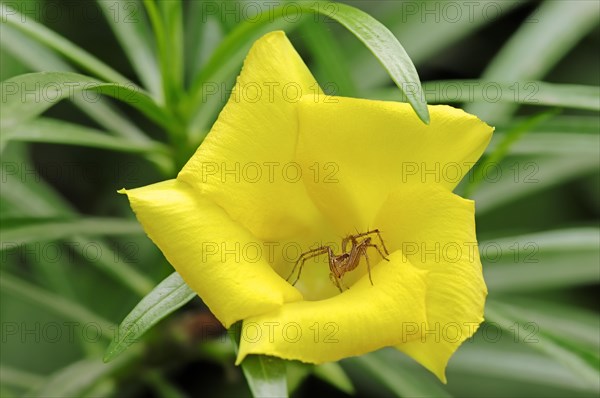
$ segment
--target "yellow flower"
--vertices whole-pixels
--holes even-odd
[[[256,42],[248,54],[235,89],[204,142],[175,179],[126,191],[132,207],[147,233],[191,288],[195,290],[225,327],[244,320],[237,364],[248,354],[263,354],[318,364],[393,346],[414,358],[444,381],[447,361],[462,342],[472,335],[482,321],[486,290],[476,245],[473,202],[454,195],[451,191],[480,156],[491,137],[492,129],[472,115],[448,106],[430,106],[431,124],[423,124],[408,105],[403,103],[325,96],[283,32],[271,32]],[[343,293],[332,283],[326,254],[307,261],[295,286],[286,280],[301,254],[322,245],[331,245],[338,255],[342,237],[378,228],[390,254],[387,262],[372,248],[367,248],[371,266],[371,284],[364,256],[358,268],[345,274]],[[375,235],[372,243],[381,244]]]

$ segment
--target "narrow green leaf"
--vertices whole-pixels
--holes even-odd
[[[600,136],[596,134],[570,132],[566,133],[554,133],[533,132],[526,135],[510,146],[507,154],[514,155],[559,155],[582,156],[588,158],[598,155],[600,144]],[[505,139],[507,132],[499,131],[494,133],[494,136],[490,144],[486,149],[486,153],[493,153],[501,144]]]
[[[244,360],[241,366],[251,391],[255,398],[284,398],[288,396],[287,389],[286,366],[283,359],[261,355],[249,355]]]
[[[25,178],[27,171],[35,168],[22,156],[15,156],[16,152],[13,144],[13,151],[8,151],[4,156],[6,171],[4,177],[3,188],[0,192],[1,197],[18,211],[17,216],[22,217],[64,218],[77,216],[76,212],[41,178]],[[101,239],[95,238],[94,239],[76,235],[68,238],[69,242],[80,247],[87,247],[92,243],[104,254],[96,261],[89,262],[92,266],[96,266],[142,297],[153,288],[154,282],[149,278],[135,269]],[[21,167],[11,168],[13,164],[17,164]],[[5,249],[10,249],[15,244],[10,244]]]
[[[11,145],[11,150],[2,155],[2,165],[4,169],[2,185],[0,196],[4,202],[13,206],[18,213],[14,217],[37,217],[52,218],[67,217],[76,213],[74,207],[66,201],[42,178],[26,178],[26,173],[36,169],[31,161],[25,144],[17,142]]]
[[[82,89],[88,91],[95,92],[112,97],[137,109],[149,119],[155,122],[164,128],[169,131],[176,124],[168,113],[161,107],[144,91],[138,87],[132,84],[127,85],[110,83],[95,83],[97,84],[86,85]]]
[[[286,361],[286,371],[288,391],[288,395],[293,396],[297,390],[302,384],[311,374],[313,371],[315,366],[311,364],[304,363],[299,361]]]
[[[482,76],[482,80],[493,81],[510,81],[514,82],[541,79],[566,54],[571,50],[576,43],[593,29],[597,27],[600,3],[593,1],[566,2],[562,1],[548,1],[541,3],[538,7],[521,26],[490,63]],[[467,111],[475,114],[484,120],[493,123],[507,119],[517,107],[512,104],[478,103],[468,107]]]
[[[248,355],[241,364],[242,369],[254,398],[287,398],[288,396],[286,361],[280,358],[262,355]],[[234,345],[237,354],[241,336],[242,322],[240,321],[231,326],[228,332]]]
[[[349,70],[347,61],[340,45],[336,41],[331,31],[318,22],[308,19],[301,24],[300,31],[303,39],[314,58],[313,66],[323,71],[324,81],[324,88],[329,94],[356,97],[357,95],[357,89]],[[316,75],[318,79],[318,73]]]
[[[512,145],[520,139],[524,135],[530,131],[536,126],[558,113],[557,110],[554,109],[528,118],[522,121],[509,130],[502,136],[502,140],[496,145],[494,151],[488,155],[485,159],[477,164],[474,168],[462,195],[469,198],[475,189],[481,182],[484,177],[483,171],[492,166],[496,165],[507,156]]]
[[[539,386],[545,386],[549,388],[576,392],[589,391],[589,387],[580,381],[580,376],[561,363],[549,360],[545,354],[533,348],[531,344],[517,343],[512,337],[510,342],[498,341],[493,337],[493,342],[485,341],[480,333],[479,339],[471,343],[463,344],[451,360],[448,372],[452,379],[461,376],[468,380],[477,379],[485,381],[492,379],[515,385],[514,390],[521,392],[523,384],[531,386],[532,391],[539,391]],[[466,390],[473,394],[472,383],[465,385]],[[479,387],[485,392],[488,388],[489,384]],[[521,336],[529,336],[529,332]],[[473,396],[478,396],[476,391]],[[492,337],[494,332],[490,331]]]
[[[346,374],[342,367],[336,362],[329,362],[314,367],[313,372],[314,375],[349,395],[354,395],[355,391],[354,387],[350,379]]]
[[[0,246],[0,250],[4,251],[22,245],[38,241],[51,240],[57,240],[80,234],[95,236],[104,235],[138,234],[143,232],[139,224],[134,220],[118,219],[120,218],[80,217],[82,218],[64,219],[36,219],[2,220],[3,225],[2,242]]]
[[[199,1],[192,1],[187,4],[188,8],[185,14],[186,22],[185,37],[186,55],[185,59],[186,73],[187,78],[185,83],[190,83],[194,76],[196,76],[223,39],[224,33],[219,21],[218,17],[212,14],[207,14],[204,10],[206,3]]]
[[[98,5],[103,10],[107,21],[125,52],[133,68],[145,86],[153,95],[159,103],[162,101],[161,83],[161,77],[154,52],[153,48],[154,44],[152,38],[151,31],[139,0],[133,0],[113,2],[109,2],[102,0],[97,0]]]
[[[85,324],[96,324],[102,331],[102,336],[110,338],[114,331],[116,326],[109,321],[92,312],[76,303],[59,296],[46,291],[5,272],[0,272],[0,287],[3,292],[25,299],[51,311],[67,319]]]
[[[433,103],[452,102],[485,102],[491,104],[498,102],[503,103],[514,103],[539,106],[553,106],[596,111],[600,110],[600,87],[582,85],[549,83],[538,81],[521,81],[509,83],[504,83],[489,81],[449,81],[431,82],[424,90],[432,89],[431,95]],[[456,92],[459,98],[455,98],[452,88],[457,88]],[[431,98],[428,93],[427,99]],[[470,92],[472,86],[474,91]]]
[[[172,104],[176,102],[181,93],[183,85],[183,41],[181,0],[155,2],[154,0],[144,0],[143,2],[147,12],[155,34],[156,41],[158,48],[158,54],[163,86],[163,92],[167,104]]]
[[[41,72],[21,75],[1,83],[2,105],[0,112],[2,129],[9,128],[38,115],[62,99],[70,98],[81,92],[94,92],[110,96],[136,108],[152,120],[167,128],[172,127],[172,121],[169,115],[158,106],[151,97],[138,87],[132,84],[103,83],[93,78],[84,75],[68,72]],[[84,93],[83,98],[92,102],[97,101],[97,97],[90,94],[86,97]]]
[[[600,119],[595,115],[591,116],[575,115],[563,115],[555,117],[551,122],[543,122],[534,132],[553,133],[568,133],[573,134],[573,133],[597,135],[600,130]],[[518,121],[519,117],[514,119]]]
[[[25,177],[28,170],[33,170],[34,166],[28,161],[25,155],[20,155],[18,150],[23,148],[16,143],[3,157],[5,170],[3,186],[0,192],[1,198],[15,208],[19,217],[65,218],[78,216],[75,210],[41,178],[34,179]],[[91,265],[97,267],[111,276],[137,294],[142,297],[154,287],[154,282],[136,269],[101,239],[94,238],[93,242],[104,255],[96,261],[90,261]],[[80,235],[67,238],[74,244],[80,247],[88,247],[93,240]],[[12,167],[17,164],[21,167]]]
[[[539,299],[533,299],[520,297],[512,295],[496,299],[494,302],[504,305],[510,306],[512,312],[517,312],[520,319],[535,323],[538,327],[546,333],[566,341],[570,341],[575,346],[579,346],[586,350],[591,354],[598,356],[600,355],[600,321],[596,313],[590,310],[569,305],[562,304],[555,301],[543,301]]]
[[[3,25],[0,37],[0,42],[5,49],[18,59],[34,72],[55,71],[73,72],[73,69],[48,48],[27,37],[21,32],[7,25]],[[142,142],[150,140],[145,134],[127,119],[120,114],[113,106],[101,98],[96,102],[87,101],[79,96],[75,96],[72,100],[75,105],[88,115],[101,126],[114,133],[133,140]]]
[[[3,22],[18,29],[33,39],[51,48],[60,53],[74,63],[91,73],[108,82],[132,84],[129,80],[95,57],[56,33],[35,21],[32,17],[22,14],[6,3],[2,3],[0,7],[0,17]]]
[[[376,352],[351,359],[357,364],[364,369],[390,389],[397,397],[450,397],[451,395],[441,387],[440,381],[435,381],[433,376],[421,373],[411,372],[409,368],[399,367],[399,364],[391,361],[390,356],[386,355],[382,352]]]
[[[163,76],[169,80],[172,93],[172,97],[177,101],[182,94],[184,78],[184,46],[183,23],[183,12],[181,0],[172,0],[170,1],[162,1],[158,2],[164,24],[165,30],[165,56],[167,69],[162,71]]]
[[[396,38],[385,26],[365,12],[345,4],[339,3],[318,2],[308,7],[313,11],[334,19],[345,27],[367,46],[389,73],[391,78],[405,95],[418,116],[424,123],[429,124],[429,113],[417,71],[409,56]],[[334,3],[334,7],[329,6]]]
[[[507,158],[502,162],[485,171],[485,177],[472,198],[477,202],[477,213],[482,214],[488,212],[498,207],[540,191],[578,177],[595,173],[600,165],[600,149],[597,145],[577,156],[569,155],[551,155],[529,156],[525,158],[513,156]]]
[[[600,87],[583,85],[559,84],[536,81],[517,81],[513,82],[501,81],[473,80],[446,80],[444,81],[432,81],[423,83],[423,90],[428,103],[434,104],[459,103],[486,103],[490,104],[507,103],[513,103],[537,106],[552,106],[596,111],[600,110]],[[405,100],[404,96],[396,90],[385,89],[372,92],[371,98],[386,100]]]
[[[168,153],[168,148],[160,143],[151,141],[146,143],[136,142],[121,138],[111,136],[102,131],[56,119],[45,118],[41,117],[21,123],[11,128],[5,130],[0,138],[0,154],[3,151],[8,141],[42,142],[47,143],[85,146],[123,152],[141,153],[154,152]]]
[[[43,385],[30,391],[26,396],[43,398],[50,397],[83,397],[106,379],[116,374],[139,357],[139,352],[132,350],[130,354],[122,357],[117,360],[107,364],[98,359],[84,359],[73,363],[57,371],[51,375],[47,382]]]
[[[479,245],[482,258],[484,275],[491,295],[519,292],[529,292],[553,288],[563,288],[585,284],[591,284],[600,282],[598,266],[600,262],[600,231],[596,228],[573,229],[559,230],[484,241]]]
[[[196,295],[183,280],[178,273],[174,272],[159,284],[137,304],[135,308],[129,313],[121,323],[114,337],[106,351],[104,358],[105,362],[111,361],[139,339],[142,335],[162,319],[188,302],[196,296]]]
[[[514,8],[526,5],[523,1],[504,0],[500,2],[495,0],[485,0],[474,3],[463,2],[451,3],[430,3],[426,0],[408,2],[394,1],[371,3],[378,5],[372,9],[378,13],[381,22],[388,26],[394,35],[401,39],[403,45],[413,62],[417,65],[423,65],[426,61],[434,60],[445,50],[455,46],[459,52],[463,43],[468,43],[469,37],[473,36],[484,26],[493,24],[498,18],[491,17],[487,14],[487,10],[493,10],[503,17],[508,16]],[[357,44],[349,40],[344,40],[340,45],[349,55],[350,70],[361,89],[368,90],[378,87],[387,86],[389,78],[385,72],[379,68],[375,60],[364,56],[364,52],[360,51]],[[456,18],[450,11],[457,9]]]
[[[2,105],[0,109],[0,125],[3,130],[17,125],[40,114],[59,101],[72,95],[78,87],[81,92],[82,86],[97,83],[96,79],[90,77],[68,72],[54,73],[41,72],[22,75],[9,79],[1,83]]]
[[[99,258],[95,261],[90,261],[91,264],[107,274],[120,283],[129,288],[140,297],[143,297],[151,291],[155,284],[151,278],[137,269],[122,256],[101,239],[94,239],[79,234],[68,239],[81,247],[89,247],[90,243],[98,248],[99,252],[107,254]]]
[[[560,342],[549,337],[545,331],[540,329],[534,338],[537,342],[533,347],[571,368],[580,377],[580,381],[589,389],[599,391],[600,389],[600,379],[598,376],[597,364],[593,365],[587,362],[586,360],[571,349]],[[492,321],[502,329],[514,334],[518,339],[520,335],[526,335],[532,331],[527,329],[527,324],[531,320],[521,317],[517,309],[491,300],[487,300],[485,313],[488,320]]]
[[[2,24],[1,29],[0,42],[2,45],[2,49],[20,61],[24,66],[32,71],[73,71],[75,70],[54,51],[46,46],[36,41],[18,29],[8,24]]]
[[[345,27],[359,39],[377,58],[388,72],[393,80],[406,96],[409,102],[421,120],[425,123],[429,123],[429,113],[418,75],[414,66],[408,55],[396,38],[386,27],[369,15],[358,9],[345,4],[320,1],[313,3],[296,3],[293,13],[312,12],[335,20]],[[215,81],[215,77],[224,63],[245,48],[249,37],[253,37],[268,23],[283,17],[288,17],[292,14],[291,10],[284,6],[264,11],[252,20],[240,23],[223,41],[201,73],[196,78],[191,87],[189,103],[184,105],[186,114],[193,115],[202,104],[202,94],[203,86],[206,82]],[[194,122],[193,127],[199,127]]]

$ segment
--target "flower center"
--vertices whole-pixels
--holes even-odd
[[[376,251],[381,258],[388,260],[389,253],[378,229],[349,235],[342,239],[340,246],[333,243],[312,245],[313,248],[300,253],[295,260],[287,262],[292,267],[288,274],[281,274],[286,280],[301,291],[306,300],[315,300],[324,299],[344,292],[359,279],[367,275],[372,285],[371,267],[377,262],[371,260],[367,250]]]

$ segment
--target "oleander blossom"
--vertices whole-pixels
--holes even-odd
[[[326,96],[283,32],[272,32],[259,39],[251,48],[230,99],[203,143],[175,179],[125,191],[143,228],[190,287],[195,290],[225,328],[243,320],[238,364],[249,354],[261,354],[313,363],[334,361],[392,345],[415,359],[445,382],[446,363],[461,343],[472,335],[482,321],[486,290],[476,243],[473,202],[451,192],[485,150],[493,129],[472,115],[448,106],[429,106],[430,125],[422,123],[407,103]],[[364,257],[357,268],[344,276],[344,284],[350,287],[341,293],[330,280],[326,255],[307,261],[295,286],[286,280],[300,254],[324,244],[331,244],[339,254],[341,237],[378,228],[390,254],[387,262],[372,248],[368,249],[373,285],[369,280]]]

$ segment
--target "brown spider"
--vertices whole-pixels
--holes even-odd
[[[384,260],[389,261],[387,257],[389,254],[378,229],[374,229],[366,232],[353,235],[349,235],[342,240],[342,254],[335,255],[331,246],[324,246],[302,253],[296,262],[290,274],[286,279],[288,282],[300,264],[297,276],[292,285],[295,285],[299,279],[305,262],[309,259],[324,254],[328,254],[328,259],[330,271],[330,279],[342,293],[342,278],[344,274],[353,270],[359,265],[361,256],[365,257],[367,264],[369,279],[372,285],[371,269],[368,255],[366,249],[373,246]],[[377,244],[371,243],[372,237],[367,235],[377,235],[383,249],[383,253]],[[349,242],[351,244],[350,251],[346,250]]]

